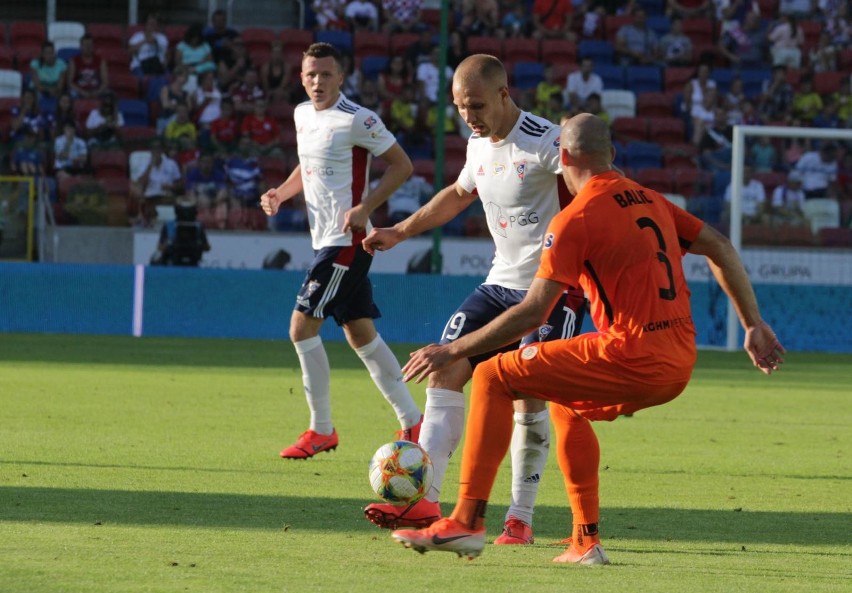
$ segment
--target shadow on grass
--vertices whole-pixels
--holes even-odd
[[[296,533],[306,530],[333,531],[377,531],[363,517],[361,509],[369,500],[314,498],[235,494],[7,487],[0,487],[0,521],[86,524],[164,526],[274,530],[285,529]],[[850,515],[842,513],[808,513],[731,510],[644,508],[603,508],[602,516],[606,537],[664,541],[697,542],[726,542],[740,544],[794,544],[847,545],[852,524]],[[540,543],[556,542],[568,534],[569,513],[565,507],[539,506],[536,511],[536,536]],[[499,524],[506,509],[496,505],[489,508],[489,527]],[[451,507],[444,503],[443,510],[447,514]]]

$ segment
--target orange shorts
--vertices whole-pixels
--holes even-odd
[[[614,360],[605,356],[602,345],[610,338],[604,334],[588,333],[571,339],[542,343],[536,343],[521,349],[497,355],[494,359],[502,382],[510,391],[518,394],[547,400],[574,410],[581,416],[590,420],[614,420],[617,416],[671,401],[683,391],[689,380],[694,362],[664,375],[661,381],[659,369],[654,370],[654,378],[633,368],[627,362]]]

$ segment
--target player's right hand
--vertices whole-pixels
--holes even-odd
[[[373,228],[367,236],[362,242],[363,249],[371,255],[375,255],[375,251],[385,251],[390,249],[404,239],[401,233],[392,227],[390,228]]]
[[[276,188],[271,188],[261,196],[260,203],[262,209],[267,216],[274,216],[277,212],[281,201],[278,196]]]

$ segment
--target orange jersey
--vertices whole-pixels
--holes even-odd
[[[596,342],[603,351],[596,354],[606,360],[623,363],[640,378],[653,383],[664,383],[683,372],[690,373],[695,359],[695,333],[689,303],[690,295],[682,268],[682,256],[703,227],[702,221],[672,204],[660,194],[614,172],[607,172],[594,177],[584,186],[571,203],[553,219],[545,236],[540,268],[536,276],[568,285],[581,285],[590,299],[592,317],[596,327],[609,338]]]

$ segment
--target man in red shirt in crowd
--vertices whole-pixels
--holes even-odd
[[[254,101],[254,111],[246,115],[243,119],[240,130],[242,135],[247,135],[252,141],[253,149],[262,155],[267,155],[280,150],[279,144],[280,128],[278,122],[267,114],[267,104],[265,99],[259,98]]]
[[[100,94],[108,89],[108,73],[106,61],[95,54],[92,36],[87,33],[80,38],[80,53],[70,60],[68,71],[68,78],[72,96],[76,98],[98,98]]]

